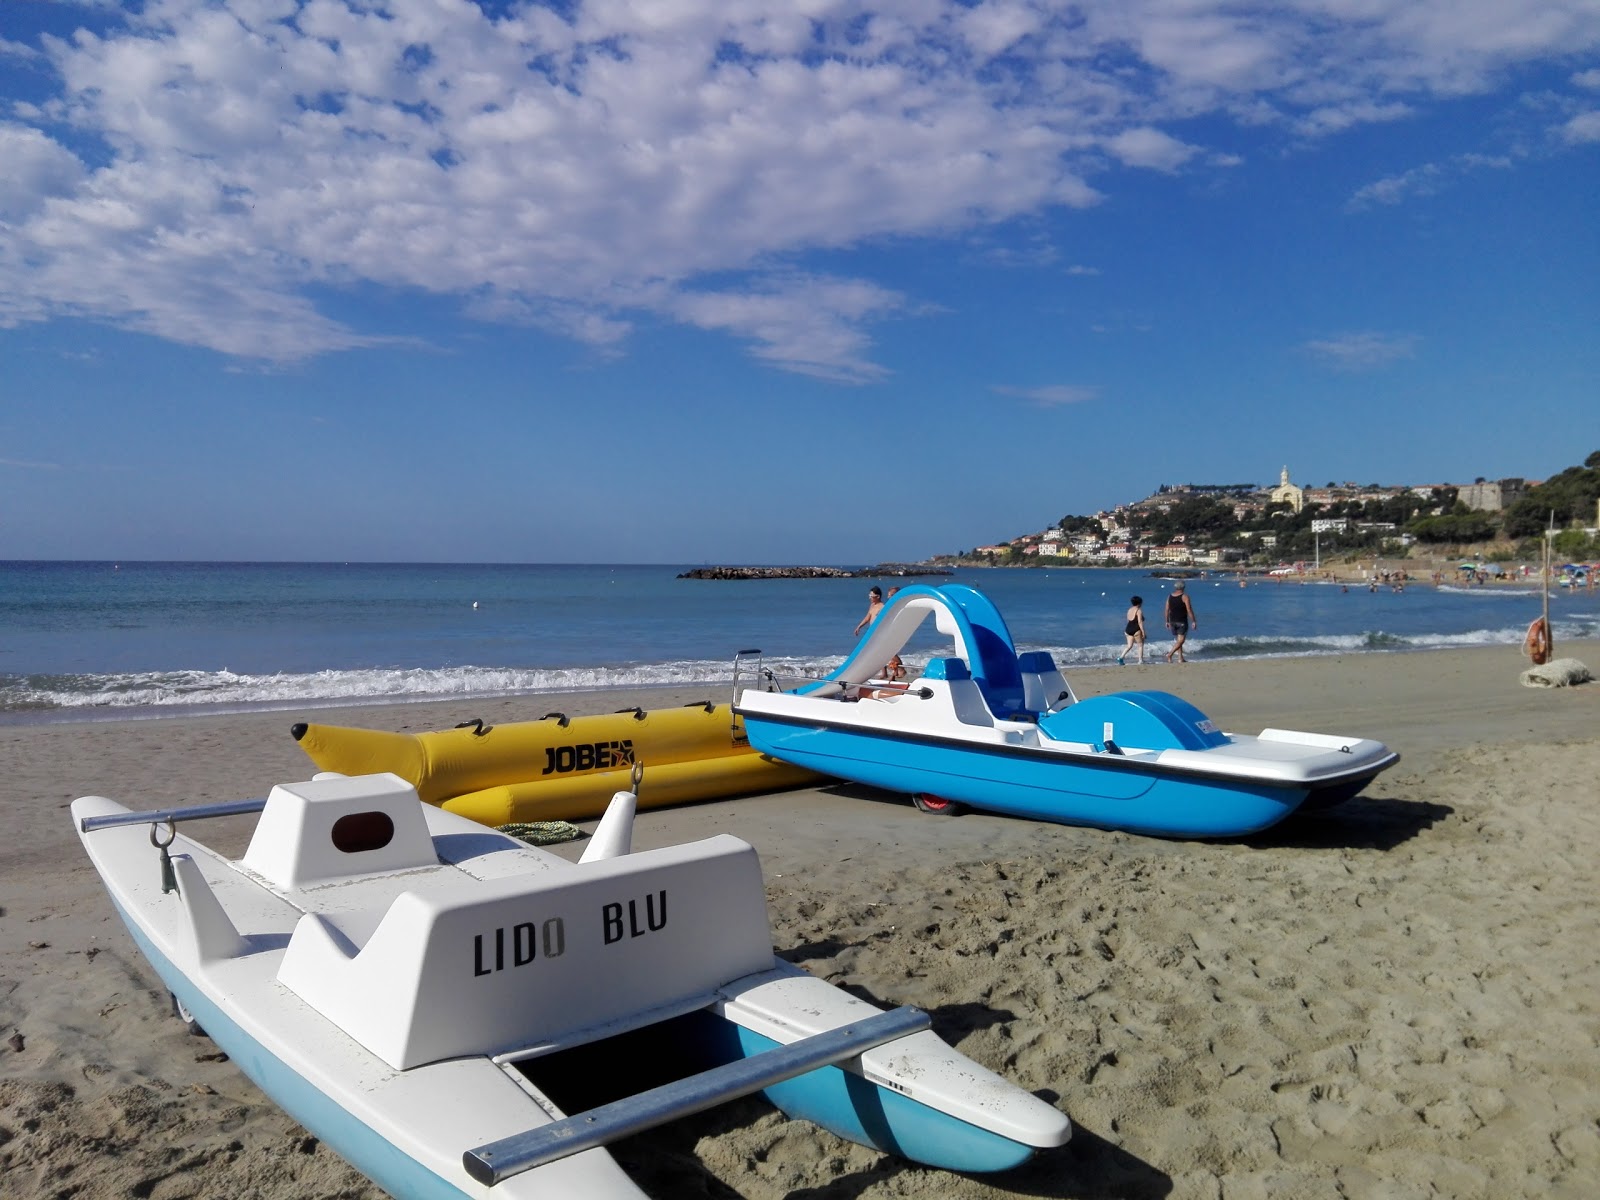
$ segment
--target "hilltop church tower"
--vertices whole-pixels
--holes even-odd
[[[1281,471],[1279,486],[1271,490],[1269,500],[1274,503],[1287,503],[1296,514],[1303,510],[1304,503],[1304,490],[1290,482],[1289,472],[1286,464]]]

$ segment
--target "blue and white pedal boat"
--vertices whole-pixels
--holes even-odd
[[[751,744],[765,754],[833,776],[911,795],[929,812],[965,806],[1022,817],[1177,838],[1231,838],[1266,829],[1301,808],[1328,807],[1353,797],[1400,756],[1377,740],[1272,729],[1253,735],[1225,733],[1192,704],[1162,691],[1127,691],[1078,700],[1048,652],[1018,652],[1003,618],[984,594],[964,585],[911,585],[892,597],[846,662],[825,678],[790,689],[757,663],[758,683],[738,691],[735,705]],[[876,678],[929,617],[953,642],[953,653],[931,657],[919,678],[898,685]],[[742,665],[736,657],[735,690]]]
[[[411,785],[388,773],[277,786],[265,800],[137,813],[105,798],[83,797],[71,806],[76,828],[121,917],[183,1016],[197,1024],[283,1109],[394,1197],[644,1197],[603,1147],[615,1139],[759,1090],[788,1115],[812,1120],[843,1136],[921,1162],[960,1171],[1002,1171],[1068,1139],[1071,1125],[1061,1112],[955,1051],[927,1029],[928,1015],[910,1007],[884,1012],[774,957],[760,867],[753,847],[730,835],[630,854],[635,794],[621,791],[577,864],[421,802]],[[243,812],[261,814],[243,858],[232,861],[178,831],[180,823]]]

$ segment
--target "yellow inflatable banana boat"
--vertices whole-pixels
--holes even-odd
[[[814,772],[772,759],[750,748],[730,706],[703,704],[664,710],[629,709],[616,714],[570,718],[554,712],[539,720],[492,727],[475,720],[449,730],[413,734],[297,723],[290,732],[319,769],[353,775],[389,771],[415,785],[422,800],[488,825],[599,816],[615,792],[630,789],[632,764],[641,761],[648,770],[638,804],[653,807],[797,786],[818,778]]]

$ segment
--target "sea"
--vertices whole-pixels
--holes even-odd
[[[1121,649],[1124,612],[1132,595],[1143,596],[1153,652],[1163,650],[1162,604],[1173,582],[1141,570],[1074,568],[972,569],[924,580],[868,575],[839,579],[702,580],[679,577],[696,565],[565,565],[0,561],[0,724],[75,721],[665,686],[705,686],[710,701],[731,698],[736,653],[757,650],[766,668],[797,679],[825,674],[847,656],[873,584],[961,582],[987,593],[1005,618],[1020,650],[1048,650],[1063,669],[1108,665]],[[1269,657],[1400,653],[1446,647],[1519,644],[1542,603],[1538,588],[1508,583],[1379,586],[1215,575],[1188,581],[1199,624],[1187,647],[1192,661]],[[1600,591],[1550,589],[1555,640],[1600,636]],[[945,646],[928,622],[903,657],[913,670]]]

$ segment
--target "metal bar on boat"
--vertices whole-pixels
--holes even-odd
[[[80,824],[82,832],[86,833],[105,828],[150,823],[154,824],[171,823],[261,812],[268,801],[264,798],[248,799],[182,808],[123,813],[83,818]]]
[[[531,1169],[738,1098],[818,1068],[834,1064],[885,1043],[929,1027],[929,1014],[915,1007],[905,1006],[767,1051],[469,1150],[463,1154],[463,1167],[472,1178],[488,1187]]]

